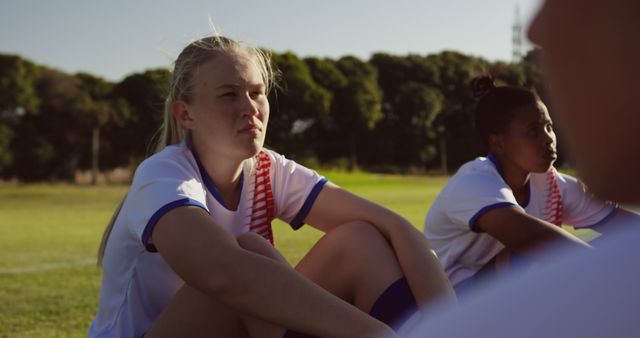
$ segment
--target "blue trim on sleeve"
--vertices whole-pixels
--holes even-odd
[[[217,201],[221,205],[225,208],[229,210],[229,209],[224,203],[223,199],[212,180],[205,169],[200,161],[196,151],[192,148],[192,153],[196,162],[201,176],[207,189]],[[240,186],[243,187],[244,183],[244,172],[242,172],[240,178]]]
[[[501,203],[497,203],[490,205],[486,206],[481,209],[472,216],[469,221],[469,226],[472,231],[477,232],[484,232],[476,226],[476,222],[479,217],[488,212],[495,209],[502,207],[516,207],[520,208],[519,206],[510,202],[499,202]]]
[[[317,182],[307,197],[302,207],[298,213],[291,222],[290,225],[294,230],[298,230],[303,224],[304,220],[308,214],[316,199],[324,186],[328,181],[326,178],[322,178],[321,180]]]
[[[202,208],[209,213],[207,209],[203,204],[198,201],[188,198],[177,200],[169,203],[165,205],[155,212],[150,218],[148,222],[143,231],[141,240],[144,247],[150,252],[157,252],[157,251],[154,245],[148,243],[152,232],[155,226],[161,217],[171,210],[178,207],[185,206],[197,206]]]

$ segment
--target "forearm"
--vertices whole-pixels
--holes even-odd
[[[331,294],[302,276],[286,265],[256,254],[245,252],[237,252],[227,256],[227,269],[233,275],[228,279],[235,284],[207,291],[207,293],[243,314],[264,320],[294,330],[322,337],[371,337],[379,333],[388,334],[390,330],[383,324],[353,306]]]
[[[476,224],[479,229],[490,235],[502,243],[511,252],[534,258],[536,252],[550,245],[561,245],[567,247],[572,247],[578,249],[585,249],[590,248],[588,244],[556,225],[527,214],[522,210],[511,208],[497,208],[484,214],[478,219]]]
[[[591,248],[591,246],[577,237],[563,229],[554,225],[544,227],[540,227],[525,236],[520,240],[512,241],[506,247],[511,251],[526,256],[535,256],[537,252],[546,248],[551,245],[559,245],[583,250]]]

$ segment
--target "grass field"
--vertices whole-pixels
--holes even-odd
[[[97,247],[104,227],[114,209],[127,190],[126,186],[99,186],[95,187],[51,184],[43,185],[0,185],[0,337],[84,337],[97,307],[101,271],[94,264]],[[335,183],[366,198],[373,200],[403,215],[415,225],[421,227],[426,211],[446,181],[444,177],[376,175],[363,173],[349,174],[338,172],[324,172],[325,176]],[[274,227],[277,246],[291,263],[295,264],[320,235],[317,231],[304,228],[294,233],[284,224],[277,222]]]

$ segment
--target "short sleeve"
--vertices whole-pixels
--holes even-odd
[[[612,213],[616,209],[616,204],[599,200],[590,193],[582,182],[571,176],[563,174],[559,174],[558,183],[560,187],[563,203],[563,222],[576,228],[593,226],[599,223]]]
[[[152,252],[156,251],[149,241],[153,229],[162,216],[174,208],[191,205],[200,207],[208,211],[206,204],[206,193],[196,175],[187,167],[172,159],[156,159],[152,157],[143,163],[136,172],[131,190],[128,195],[127,222],[130,231],[139,238],[146,249]]]
[[[451,188],[446,200],[444,209],[447,216],[453,223],[468,226],[472,231],[481,232],[481,230],[476,226],[476,222],[480,216],[494,209],[502,207],[513,207],[520,208],[511,190],[499,176],[486,173],[472,173],[460,177]]]
[[[267,151],[272,162],[272,186],[275,203],[275,216],[290,224],[291,227],[296,230],[304,224],[304,220],[309,212],[319,194],[328,180],[321,176],[316,172],[282,156],[272,151]]]

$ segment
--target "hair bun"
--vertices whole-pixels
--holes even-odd
[[[473,93],[474,98],[479,99],[483,97],[493,90],[495,87],[493,78],[489,76],[481,76],[473,79],[471,84],[471,88]]]

